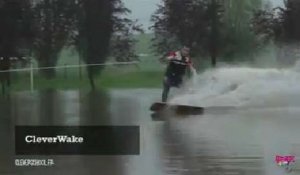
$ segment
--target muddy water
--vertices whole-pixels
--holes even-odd
[[[300,157],[300,116],[300,109],[296,107],[281,107],[255,108],[214,113],[213,111],[200,116],[190,116],[180,117],[168,113],[162,121],[153,121],[148,110],[150,104],[160,98],[160,90],[150,89],[139,89],[137,90],[118,90],[106,92],[50,91],[37,92],[33,93],[25,92],[16,93],[6,98],[1,97],[0,104],[0,135],[1,139],[0,154],[0,174],[66,174],[79,175],[83,174],[138,175],[197,175],[201,174],[208,175],[224,174],[259,175],[277,175],[288,174],[283,168],[277,167],[274,161],[275,155],[291,154]],[[56,166],[47,168],[36,167],[28,168],[19,168],[14,166],[14,159],[24,157],[14,155],[14,125],[139,125],[141,129],[141,154],[136,156],[26,156],[25,158],[53,158]],[[300,174],[298,160],[289,174]]]

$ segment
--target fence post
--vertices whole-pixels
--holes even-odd
[[[82,70],[81,63],[81,59],[79,57],[79,79],[82,80]]]
[[[67,64],[64,64],[64,79],[67,79]]]
[[[31,58],[30,65],[30,88],[32,93],[34,90],[34,81],[33,66],[33,62]]]

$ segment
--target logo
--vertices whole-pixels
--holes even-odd
[[[295,156],[284,156],[276,155],[275,160],[276,164],[280,167],[282,167],[289,171],[291,171],[291,165],[295,163]]]

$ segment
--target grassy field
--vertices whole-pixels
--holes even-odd
[[[136,46],[136,51],[139,56],[140,62],[138,65],[117,66],[106,66],[101,75],[96,78],[95,80],[97,88],[160,88],[163,75],[164,66],[160,63],[149,47],[152,35],[148,34],[138,35],[137,38],[138,42]],[[90,89],[89,82],[86,75],[85,68],[69,68],[67,69],[58,69],[56,78],[51,80],[47,80],[39,75],[37,71],[34,74],[34,90],[53,89]],[[23,72],[21,73],[12,73],[12,85],[11,89],[17,91],[30,90],[30,72]],[[58,62],[58,66],[67,65],[75,65],[80,63],[78,55],[72,49],[64,49],[61,54]]]
[[[107,89],[108,88],[161,88],[162,75],[163,76],[162,72],[152,71],[142,71],[136,70],[138,71],[132,71],[124,73],[113,73],[105,72],[100,76],[95,79],[96,85],[99,88],[103,88]],[[56,78],[51,80],[47,80],[39,75],[34,76],[34,90],[55,89],[76,89],[85,90],[90,89],[89,81],[84,73],[80,78],[79,74],[70,74],[64,75],[63,73],[59,73]],[[28,74],[26,75],[18,76],[14,76],[14,79],[12,81],[12,90],[17,91],[30,90],[30,75]]]

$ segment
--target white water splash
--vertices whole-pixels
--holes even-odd
[[[197,79],[198,75],[196,69],[192,68],[191,71],[192,75],[191,80],[192,86],[196,86],[197,82]]]
[[[244,106],[277,107],[296,107],[300,106],[300,64],[298,64],[294,67],[289,69],[277,69],[273,68],[265,69],[242,67],[220,68],[209,70],[199,75],[195,76],[188,82],[186,84],[183,91],[182,91],[169,102],[190,105],[205,106]]]

